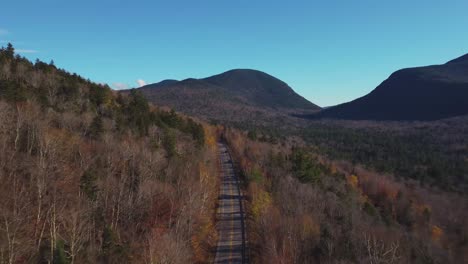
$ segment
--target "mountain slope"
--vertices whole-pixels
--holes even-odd
[[[313,117],[339,119],[362,120],[434,120],[468,114],[468,54],[441,65],[437,65],[403,69],[392,74],[392,75],[369,94],[356,100],[333,107],[324,110]]]
[[[289,113],[309,113],[319,110],[319,107],[311,103],[296,93],[284,82],[268,74],[255,70],[237,69],[203,79],[188,79],[180,81],[167,80],[156,84],[152,84],[139,88],[148,99],[155,104],[168,106],[185,113],[216,121],[241,123],[258,122],[271,125],[285,119],[292,118]]]
[[[272,76],[260,71],[241,69],[237,69],[207,78],[203,79],[204,81],[227,89],[239,96],[242,96],[246,98],[254,104],[262,106],[276,108],[274,107],[312,109],[318,109],[318,107],[297,94],[284,82]]]
[[[13,46],[9,44],[0,50],[0,263],[144,263],[151,259],[169,259],[175,263],[207,263],[216,243],[215,220],[212,216],[216,205],[216,181],[218,177],[216,140],[213,128],[173,112],[164,111],[149,104],[140,93],[133,91],[127,96],[115,93],[107,85],[97,84],[77,75],[38,60],[34,63],[15,53]],[[171,247],[160,247],[167,244]]]

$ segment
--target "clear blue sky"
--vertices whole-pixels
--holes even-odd
[[[0,8],[0,45],[4,46],[6,41],[11,41],[27,58],[48,61],[53,59],[57,66],[79,74],[97,82],[104,82],[115,88],[126,86],[135,87],[139,79],[149,83],[169,78],[177,79],[205,77],[234,68],[250,68],[264,71],[285,81],[299,93],[314,103],[324,106],[345,102],[366,94],[397,69],[406,67],[442,63],[468,52],[468,1],[398,1],[346,1],[256,1],[252,0],[142,1],[92,1],[88,0],[72,1],[16,1],[2,1]]]

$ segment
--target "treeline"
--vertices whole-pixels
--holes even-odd
[[[34,64],[25,58],[14,54],[14,47],[10,44],[5,48],[0,49],[0,65],[4,65],[0,73],[0,97],[10,102],[18,103],[28,101],[36,102],[44,109],[50,108],[58,112],[70,111],[80,114],[90,111],[95,112],[96,116],[88,134],[93,137],[99,137],[102,129],[102,118],[109,118],[115,122],[114,127],[120,132],[131,130],[141,136],[147,136],[149,127],[153,125],[170,129],[177,129],[185,133],[191,134],[199,147],[203,146],[204,140],[204,132],[202,126],[189,118],[182,118],[173,111],[169,112],[151,108],[146,99],[141,93],[134,90],[127,96],[117,95],[106,85],[96,84],[79,76],[57,68],[53,62],[47,64],[38,60]]]
[[[435,133],[429,130],[417,130],[400,132],[396,131],[371,128],[352,128],[336,125],[314,124],[303,131],[302,137],[310,144],[314,146],[322,153],[333,159],[342,159],[350,161],[356,164],[362,164],[381,172],[390,173],[398,177],[416,180],[424,186],[431,186],[452,191],[465,192],[468,186],[468,164],[465,159],[467,153],[451,150],[449,146],[439,140],[447,131],[440,133]],[[453,142],[458,145],[463,142]]]
[[[127,95],[118,94],[105,85],[97,84],[58,68],[52,63],[32,62],[15,54],[12,45],[0,49],[0,183],[0,263],[173,263],[206,262],[215,243],[214,219],[217,171],[216,140],[214,129],[171,111],[164,111],[148,104],[142,95],[134,91]]]

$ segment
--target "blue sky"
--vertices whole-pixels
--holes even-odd
[[[397,69],[414,66],[443,63],[468,52],[468,1],[374,1],[270,1],[239,0],[157,1],[28,1],[2,1],[0,9],[0,45],[4,46],[8,40],[25,56],[33,60],[37,58],[46,61],[54,60],[57,66],[79,74],[97,82],[104,82],[115,88],[138,86],[137,80],[151,83],[170,78],[174,79],[197,78],[205,77],[235,68],[250,68],[264,71],[285,81],[299,93],[311,101],[324,107],[348,101],[366,94]]]

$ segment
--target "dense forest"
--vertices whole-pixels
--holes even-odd
[[[462,263],[468,256],[468,230],[467,213],[468,205],[465,194],[435,191],[403,179],[398,180],[390,175],[385,175],[350,162],[331,160],[314,146],[303,143],[296,139],[290,139],[273,144],[268,142],[249,139],[244,132],[228,129],[224,134],[238,163],[238,171],[243,177],[248,195],[249,235],[252,259],[259,263]]]
[[[56,67],[53,63],[31,62],[15,53],[12,45],[0,49],[0,206],[0,263],[174,263],[205,262],[210,256],[210,250],[216,239],[213,216],[215,205],[217,167],[214,131],[198,122],[170,111],[164,111],[148,104],[142,95],[133,90],[127,97],[117,94],[105,85],[100,85]]]
[[[211,261],[217,238],[215,226],[216,203],[219,184],[219,168],[216,140],[225,140],[236,163],[237,172],[241,177],[246,196],[249,254],[253,263],[461,263],[468,258],[467,144],[465,124],[457,120],[428,124],[405,125],[371,124],[311,123],[306,129],[290,131],[249,126],[244,130],[204,122],[148,103],[144,96],[135,90],[122,94],[59,68],[53,62],[31,61],[15,54],[13,46],[0,49],[0,206],[0,263],[207,263]]]
[[[302,137],[311,145],[316,147],[318,151],[333,159],[347,160],[355,164],[362,164],[379,172],[392,174],[398,178],[412,179],[423,185],[463,193],[468,191],[468,165],[466,161],[468,157],[468,127],[466,118],[457,118],[455,119],[417,125],[394,123],[390,124],[380,123],[378,127],[366,125],[354,126],[339,124],[314,124],[303,130]]]

